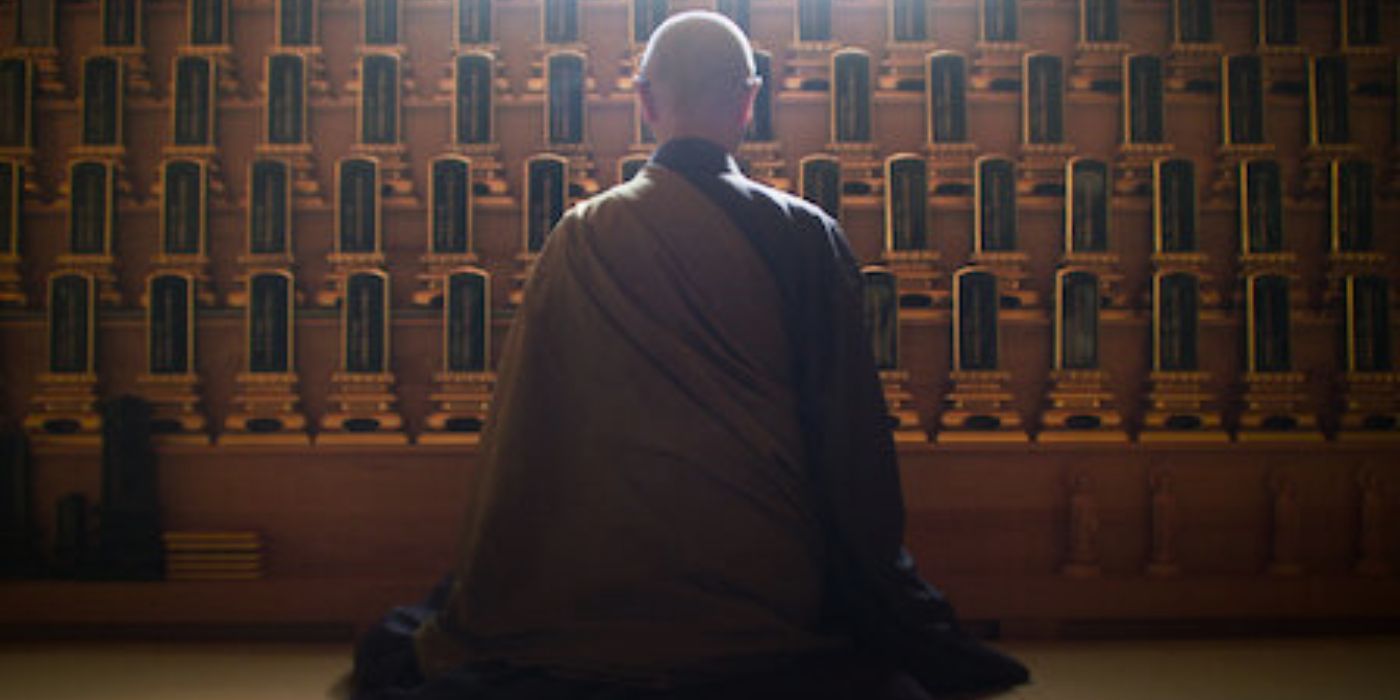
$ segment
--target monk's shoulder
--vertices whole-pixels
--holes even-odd
[[[561,231],[571,231],[573,236],[591,229],[606,228],[624,214],[628,207],[633,206],[642,198],[649,195],[655,185],[638,176],[627,182],[616,185],[570,207],[561,218],[557,228]]]

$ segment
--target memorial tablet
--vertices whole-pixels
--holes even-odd
[[[585,61],[583,55],[575,52],[555,52],[547,58],[546,77],[548,88],[546,103],[547,127],[547,139],[550,144],[573,145],[582,143],[584,131],[585,87]]]
[[[306,139],[306,65],[304,56],[293,53],[272,53],[267,58],[268,87],[267,120],[267,141],[273,144],[286,145],[303,143]]]
[[[471,163],[465,158],[448,156],[434,160],[431,167],[431,182],[429,195],[430,227],[430,252],[436,254],[467,254],[471,251],[473,197]]]
[[[294,298],[291,277],[289,273],[279,271],[258,273],[252,277],[250,299],[247,311],[247,320],[249,371],[253,373],[284,374],[291,371],[293,302]]]
[[[207,183],[205,166],[198,161],[178,159],[166,162],[162,172],[162,251],[167,255],[201,255],[204,251],[205,230],[207,223]]]
[[[376,253],[380,251],[380,235],[379,176],[378,165],[374,160],[366,158],[348,158],[340,161],[337,171],[337,253]]]
[[[390,145],[399,143],[399,59],[392,54],[371,54],[364,57],[362,63],[363,85],[360,102],[360,142],[364,144]]]
[[[182,275],[157,275],[150,279],[148,289],[149,300],[148,313],[148,373],[153,374],[187,374],[192,371],[194,307],[191,301],[192,283],[190,278]]]
[[[1160,159],[1154,163],[1154,209],[1155,251],[1161,253],[1175,253],[1194,252],[1197,248],[1197,196],[1194,162],[1188,159]]]
[[[860,49],[844,49],[835,53],[832,58],[832,92],[831,96],[832,122],[832,141],[836,143],[863,143],[871,141],[871,102],[870,55]]]
[[[388,286],[385,274],[377,272],[364,272],[351,275],[348,280],[342,320],[344,368],[346,372],[377,374],[387,372],[387,315]]]
[[[122,141],[122,72],[120,59],[112,56],[92,56],[83,61],[81,142],[85,146],[120,146]]]
[[[495,73],[495,64],[491,54],[483,52],[472,52],[459,55],[455,60],[455,74],[454,128],[456,144],[490,144],[493,139],[493,77]]]
[[[448,279],[446,303],[444,311],[445,331],[445,359],[446,371],[457,373],[478,373],[487,371],[489,331],[489,278],[483,271],[467,270],[451,274]]]
[[[928,76],[926,82],[926,113],[928,117],[928,142],[933,143],[965,143],[968,137],[967,118],[967,99],[966,95],[967,77],[966,59],[959,53],[948,51],[939,51],[931,54],[928,59]]]
[[[1198,367],[1199,282],[1196,276],[1188,273],[1178,272],[1154,275],[1154,370],[1162,372],[1195,372]]]
[[[175,59],[175,98],[173,102],[174,142],[177,146],[207,146],[213,144],[213,120],[212,113],[216,88],[213,63],[207,56],[180,56]]]
[[[253,255],[282,255],[290,252],[291,211],[290,169],[286,162],[273,159],[257,159],[250,165],[250,184],[248,236],[249,253]]]
[[[955,371],[993,371],[998,369],[999,296],[996,275],[985,271],[969,270],[958,273],[955,288],[954,312],[955,316],[954,351]]]

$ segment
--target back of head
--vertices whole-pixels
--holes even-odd
[[[641,63],[640,76],[644,79],[663,109],[700,118],[721,118],[743,108],[745,97],[755,73],[751,47],[742,30],[724,15],[708,11],[693,11],[676,14],[664,22],[652,33]]]

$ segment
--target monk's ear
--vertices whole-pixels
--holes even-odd
[[[642,117],[645,123],[654,128],[657,124],[658,117],[657,110],[656,99],[649,83],[639,77],[635,80],[635,84],[637,97],[640,103]]]
[[[755,101],[758,94],[762,86],[762,78],[757,76],[750,78],[746,86],[742,104],[743,106],[740,125],[743,129],[747,129],[752,120]]]

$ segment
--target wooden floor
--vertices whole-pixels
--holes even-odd
[[[1036,683],[1003,696],[1010,699],[1061,700],[1109,699],[1154,700],[1380,700],[1400,697],[1400,637],[1243,640],[1046,642],[1021,642],[1002,645],[1031,665]],[[0,645],[0,697],[30,700],[317,700],[336,697],[335,689],[348,669],[349,647],[340,644],[204,643],[54,643]]]

